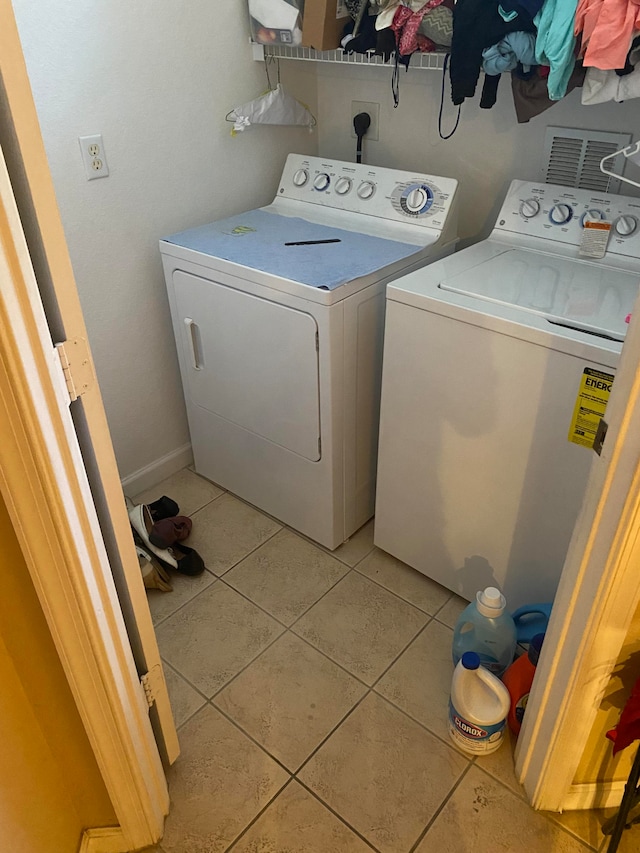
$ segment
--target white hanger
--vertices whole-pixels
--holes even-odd
[[[640,187],[640,183],[631,179],[607,170],[604,166],[605,162],[614,158],[623,153],[626,159],[631,159],[635,164],[640,166],[640,140],[628,146],[602,158],[600,162],[600,170],[606,175],[622,181],[636,187]]]

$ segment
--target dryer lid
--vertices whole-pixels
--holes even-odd
[[[359,232],[330,227],[295,217],[284,216],[259,209],[166,237],[165,241],[185,248],[314,287],[332,290],[353,280],[376,272],[402,259],[421,251],[421,247],[397,241],[368,236]],[[284,244],[328,240],[338,242],[313,242],[309,245],[288,245]]]
[[[439,287],[444,290],[498,304],[516,307],[545,317],[552,323],[582,330],[619,341],[624,340],[627,327],[625,319],[633,308],[638,291],[639,278],[637,274],[577,259],[569,259],[523,249],[505,251],[468,270],[441,281]]]

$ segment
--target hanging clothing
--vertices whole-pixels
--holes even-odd
[[[534,31],[533,23],[519,16],[511,21],[505,21],[498,12],[497,5],[489,3],[485,0],[458,0],[454,8],[454,22],[450,63],[451,91],[453,104],[457,105],[475,94],[482,63],[482,53],[483,49],[496,45],[509,33],[517,31]]]
[[[587,71],[582,97],[582,105],[592,105],[609,101],[622,102],[640,97],[640,46],[635,46],[629,53],[625,65],[631,68],[630,72],[622,74],[616,70],[606,70],[590,67]]]
[[[443,0],[428,0],[418,11],[414,12],[407,6],[401,5],[396,9],[391,27],[396,33],[398,53],[402,56],[409,56],[417,50],[424,51],[435,51],[435,43],[419,32],[420,26],[424,17],[428,11],[442,4]]]
[[[549,98],[546,77],[540,76],[540,65],[537,71],[531,78],[524,79],[516,74],[515,70],[511,75],[511,82],[513,99],[518,123],[525,123],[557,103]],[[577,62],[567,85],[567,93],[582,85],[585,77],[585,69]]]
[[[579,0],[574,29],[576,35],[581,35],[583,59],[585,65],[595,67],[602,70],[612,70],[623,67],[633,38],[634,31],[640,29],[640,0]]]
[[[536,42],[536,57],[538,65],[550,65],[550,73],[547,81],[549,97],[553,100],[558,100],[564,97],[575,63],[575,40],[574,31],[577,0],[546,0],[534,21],[538,31]]]
[[[483,70],[490,75],[496,75],[515,69],[519,62],[526,68],[536,64],[535,47],[536,37],[531,33],[517,31],[507,35],[497,44],[483,50]]]

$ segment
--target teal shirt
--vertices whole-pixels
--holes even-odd
[[[550,100],[560,100],[566,93],[568,82],[575,64],[575,44],[574,29],[577,0],[546,0],[534,21],[539,33],[536,40],[536,59],[539,64],[551,66],[547,83]]]

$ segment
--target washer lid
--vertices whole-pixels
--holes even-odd
[[[371,274],[420,251],[422,247],[327,226],[294,217],[284,216],[259,209],[166,237],[165,241],[214,257],[219,258],[307,285],[332,290],[352,280]],[[290,243],[326,240],[338,241],[301,245],[284,245]]]
[[[637,274],[627,272],[577,259],[567,259],[538,252],[517,249],[506,251],[481,263],[471,269],[440,281],[439,287],[444,290],[504,305],[512,306],[546,317],[550,322],[590,332],[619,341],[624,340],[627,327],[625,319],[632,310],[638,292],[639,278]]]

